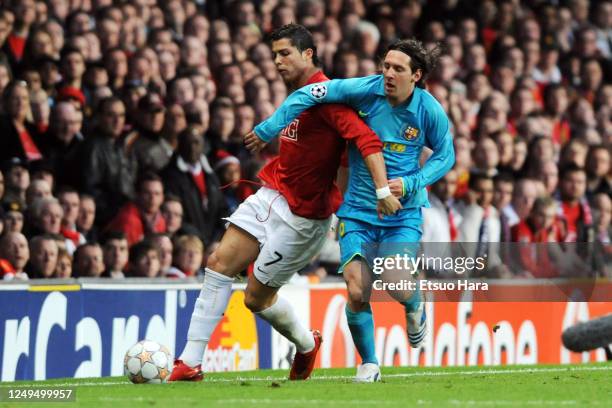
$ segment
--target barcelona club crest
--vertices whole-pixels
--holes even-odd
[[[406,130],[404,134],[405,139],[410,140],[412,140],[418,137],[419,129],[412,127],[409,126]]]

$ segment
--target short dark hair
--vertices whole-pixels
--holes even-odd
[[[425,47],[422,42],[413,38],[411,39],[403,39],[397,40],[388,46],[385,56],[390,51],[394,50],[402,52],[410,57],[410,66],[413,72],[420,69],[422,73],[421,79],[415,85],[423,89],[425,86],[425,82],[429,74],[433,71],[442,52],[441,46],[437,44],[429,52]]]
[[[171,202],[177,202],[181,204],[182,206],[182,201],[179,196],[175,195],[176,194],[168,193],[170,194],[166,194],[165,197],[163,204],[165,204]]]
[[[55,195],[58,197],[63,194],[71,194],[73,193],[79,195],[79,192],[73,187],[69,185],[63,185],[59,187]]]
[[[317,51],[312,34],[307,28],[298,24],[293,23],[282,26],[269,34],[268,39],[269,42],[277,41],[286,38],[290,40],[292,45],[296,47],[301,53],[309,48],[313,50],[313,55],[312,60],[314,65],[319,65],[319,60],[317,55]]]
[[[124,231],[111,230],[104,233],[100,240],[100,242],[102,246],[106,246],[111,240],[127,240],[127,237]]]
[[[163,186],[163,183],[162,178],[157,174],[151,171],[146,171],[148,172],[143,173],[138,179],[136,184],[138,193],[139,192],[141,192],[143,187],[145,183],[150,182],[156,181],[162,183]]]
[[[583,168],[573,163],[570,163],[561,168],[559,174],[559,179],[561,180],[565,178],[571,173],[575,173],[580,172],[586,174],[586,170]]]
[[[507,172],[500,172],[496,175],[493,178],[494,184],[500,183],[501,182],[510,183],[514,184],[515,180],[515,178],[512,173],[505,171]]]
[[[145,239],[135,244],[130,248],[129,255],[130,262],[134,264],[141,258],[146,255],[150,251],[156,251],[159,255],[159,248],[149,239]]]
[[[98,103],[97,112],[95,112],[99,115],[101,115],[106,114],[108,109],[110,109],[111,106],[116,103],[121,103],[124,107],[125,105],[123,101],[123,100],[116,96],[109,96],[104,98]]]
[[[484,173],[476,172],[470,172],[468,184],[468,188],[471,190],[475,190],[477,185],[480,181],[489,181],[493,182],[493,178]]]

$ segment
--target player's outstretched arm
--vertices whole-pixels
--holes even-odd
[[[307,109],[319,103],[343,103],[358,108],[359,101],[363,96],[368,94],[368,90],[373,79],[380,76],[371,76],[369,77],[334,80],[307,85],[291,93],[279,108],[275,112],[272,116],[255,127],[254,131],[261,140],[268,142],[275,137],[301,113]]]

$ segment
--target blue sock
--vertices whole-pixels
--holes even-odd
[[[418,284],[418,280],[417,283],[416,289],[408,300],[402,303],[403,304],[406,311],[407,312],[413,312],[417,310],[421,302],[421,295],[420,290]]]
[[[374,324],[372,312],[370,305],[368,304],[367,309],[359,312],[352,312],[349,308],[347,303],[345,311],[349,328],[355,345],[362,359],[362,363],[373,363],[378,365],[375,349],[374,328]]]

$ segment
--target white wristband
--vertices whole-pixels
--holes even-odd
[[[381,200],[386,198],[391,195],[392,195],[390,189],[388,185],[387,186],[377,189],[376,188],[376,192],[377,200]]]

